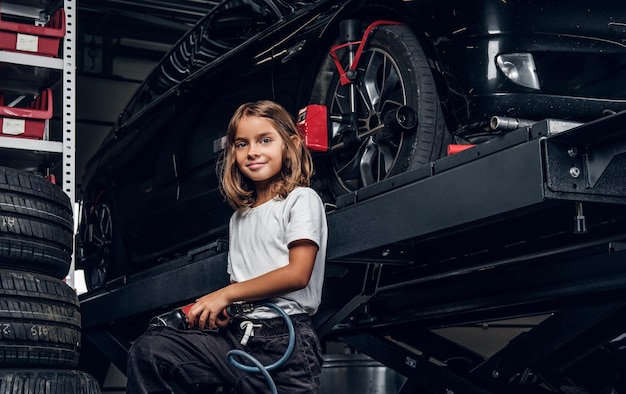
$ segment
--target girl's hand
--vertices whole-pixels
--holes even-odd
[[[223,295],[224,291],[218,290],[197,299],[195,304],[192,306],[187,314],[187,320],[190,328],[196,328],[200,330],[222,328],[228,326],[228,319],[221,319],[218,317],[231,302]]]

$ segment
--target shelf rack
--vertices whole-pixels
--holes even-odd
[[[76,0],[3,0],[0,4],[0,16],[7,15],[17,20],[30,20],[32,24],[16,29],[16,40],[38,40],[27,34],[41,26],[42,30],[49,31],[43,28],[52,15],[59,10],[64,13],[65,33],[59,43],[58,57],[43,53],[0,49],[0,91],[17,91],[27,94],[38,94],[42,89],[51,88],[59,104],[54,109],[53,117],[49,121],[49,138],[39,139],[16,138],[9,136],[0,136],[0,165],[41,173],[58,184],[72,201],[76,201],[75,178],[75,52],[75,20],[77,9]],[[67,282],[73,286],[73,264]],[[12,26],[8,21],[4,26]]]

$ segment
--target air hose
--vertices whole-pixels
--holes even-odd
[[[246,352],[238,349],[233,349],[227,353],[227,358],[230,363],[237,368],[246,372],[257,373],[261,373],[266,380],[272,394],[277,394],[276,386],[269,372],[281,366],[291,355],[295,346],[295,332],[292,320],[284,310],[275,304],[266,302],[262,302],[258,304],[276,310],[283,318],[287,326],[289,335],[289,340],[288,345],[283,355],[275,362],[269,365],[263,365],[258,359]],[[235,356],[240,356],[254,365],[246,365],[241,363],[235,359]]]

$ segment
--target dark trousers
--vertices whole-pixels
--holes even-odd
[[[227,387],[238,393],[269,393],[269,387],[262,374],[242,371],[231,364],[227,359],[227,353],[233,349],[240,349],[255,357],[264,365],[270,365],[281,357],[288,345],[289,335],[283,318],[262,320],[254,320],[254,334],[243,347],[240,342],[244,333],[239,319],[233,319],[227,328],[216,331],[178,330],[168,327],[151,328],[134,342],[129,353],[127,375],[127,394],[162,393],[174,393],[172,386],[181,388],[187,393],[212,393],[219,387]],[[307,314],[291,316],[294,325],[296,341],[294,351],[284,364],[270,373],[276,385],[278,393],[316,393],[319,386],[322,359],[320,343]],[[245,365],[251,364],[235,356],[238,361]]]

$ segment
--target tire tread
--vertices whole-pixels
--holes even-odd
[[[58,278],[32,273],[0,270],[0,367],[49,367],[74,368],[78,363],[81,340],[81,318],[77,293]]]
[[[47,274],[62,280],[70,270],[73,247],[73,211],[69,197],[57,186],[37,175],[23,171],[0,167],[0,268],[13,268]]]

